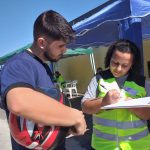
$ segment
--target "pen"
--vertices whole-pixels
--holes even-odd
[[[125,90],[121,89],[120,92],[120,101],[124,101],[125,97],[124,99],[124,94]],[[109,91],[104,85],[100,84],[98,84],[108,92]],[[118,92],[119,92],[119,91],[118,90]]]
[[[100,84],[99,83],[100,86],[104,88],[104,89],[108,91],[108,90],[104,85]]]

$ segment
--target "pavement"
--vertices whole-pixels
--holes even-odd
[[[92,150],[90,146],[91,145],[90,141],[91,143],[92,126],[92,117],[90,115],[86,115],[85,113],[85,118],[87,123],[87,127],[89,130],[83,136],[79,136],[73,137],[66,139],[66,150]],[[10,134],[9,129],[5,113],[1,108],[0,111],[0,149],[7,150],[13,150],[11,149]],[[73,107],[77,109],[81,110],[81,104],[80,106],[81,97],[79,97],[70,100]]]
[[[10,134],[8,125],[5,113],[1,108],[0,111],[0,145],[1,149],[6,150],[11,150],[11,149]]]

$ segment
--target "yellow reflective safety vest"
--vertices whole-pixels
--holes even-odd
[[[92,143],[92,147],[96,150],[150,150],[150,136],[147,125],[147,121],[142,120],[133,113],[132,113],[126,109],[115,109],[111,110],[104,110],[98,113],[93,115],[93,126]],[[145,79],[141,77],[139,80],[135,78],[133,78],[130,74],[130,77],[129,75],[124,83],[123,89],[124,91],[123,96],[126,97],[137,98],[144,97],[146,96],[145,83]],[[98,89],[99,93],[98,97],[104,97],[107,92],[101,85],[114,89],[118,89],[119,88],[117,83],[115,79],[111,73],[110,70],[106,70],[101,73],[102,78],[99,79],[98,84]]]

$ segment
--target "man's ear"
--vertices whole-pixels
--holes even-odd
[[[39,37],[37,41],[38,45],[41,49],[45,49],[46,47],[46,42],[45,38],[41,37]]]

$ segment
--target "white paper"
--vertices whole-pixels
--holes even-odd
[[[105,106],[100,108],[101,109],[109,109],[124,108],[135,108],[146,107],[150,107],[150,97],[143,97],[145,98],[132,99],[125,101],[120,101],[114,104],[108,105]]]

